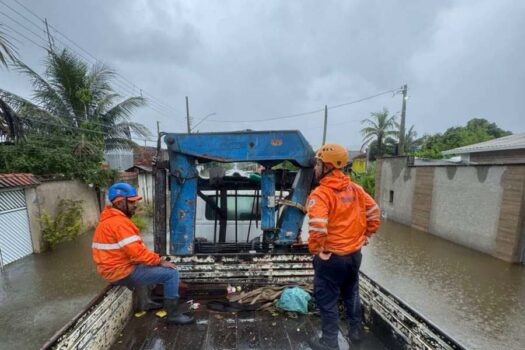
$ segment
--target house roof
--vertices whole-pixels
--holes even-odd
[[[10,188],[17,187],[23,187],[34,186],[40,184],[40,183],[34,175],[30,173],[4,173],[0,175],[0,189]]]
[[[125,170],[127,172],[133,172],[135,169],[139,169],[137,170],[142,171],[148,173],[152,173],[152,166],[138,165],[137,164]]]
[[[348,150],[349,159],[352,160],[356,159],[357,158],[366,157],[366,153],[361,151],[356,151],[350,150],[349,152]]]
[[[482,152],[500,151],[505,150],[521,149],[525,149],[525,133],[521,133],[519,134],[515,134],[495,139],[475,144],[457,148],[441,152],[441,153],[445,155],[456,154],[464,154]]]

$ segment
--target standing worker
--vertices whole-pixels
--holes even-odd
[[[153,302],[149,297],[148,285],[160,283],[164,285],[164,308],[167,313],[166,320],[168,324],[188,324],[194,322],[194,318],[181,312],[179,304],[179,275],[174,263],[161,259],[159,255],[149,250],[143,242],[138,229],[130,219],[135,214],[137,202],[141,199],[134,187],[126,183],[116,183],[109,188],[108,197],[113,206],[108,206],[102,211],[99,223],[95,231],[92,246],[93,258],[97,266],[97,272],[105,279],[113,285],[124,285],[131,289],[135,289],[139,302],[143,302],[144,309],[160,308],[162,305]]]
[[[325,144],[316,152],[315,179],[320,185],[312,191],[307,203],[309,222],[309,237],[308,244],[310,252],[314,255],[314,296],[321,314],[322,338],[315,337],[311,341],[311,346],[315,349],[338,349],[339,316],[338,307],[339,296],[343,298],[349,327],[349,338],[354,342],[359,341],[361,336],[361,311],[358,286],[359,272],[362,257],[360,248],[367,243],[370,236],[377,231],[380,225],[380,209],[372,197],[365,192],[362,187],[354,183],[341,170],[348,162],[348,153],[343,146],[335,144]]]

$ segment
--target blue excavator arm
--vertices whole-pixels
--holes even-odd
[[[290,245],[296,240],[304,219],[304,206],[311,187],[313,175],[314,153],[310,145],[299,131],[288,130],[286,131],[254,131],[184,134],[176,134],[166,133],[164,139],[168,148],[171,192],[170,205],[171,210],[170,221],[170,250],[172,255],[190,255],[194,253],[195,222],[196,204],[198,189],[198,172],[196,168],[197,163],[209,161],[226,162],[257,162],[265,167],[261,175],[261,227],[266,237],[271,237],[271,245]],[[284,202],[285,207],[278,221],[276,217],[276,179],[271,167],[284,161],[289,161],[299,167],[291,192],[291,197]]]

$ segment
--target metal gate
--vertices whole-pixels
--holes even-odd
[[[8,264],[25,256],[33,253],[28,216],[25,198],[24,190],[15,190],[13,191],[4,191],[0,192],[0,245],[1,253],[0,257],[3,264]]]

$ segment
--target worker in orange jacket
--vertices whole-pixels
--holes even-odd
[[[344,302],[349,326],[349,337],[354,342],[359,341],[361,336],[361,312],[358,287],[359,271],[362,257],[360,249],[368,242],[369,237],[380,228],[380,209],[372,197],[365,192],[362,187],[354,183],[341,170],[348,163],[348,152],[343,146],[335,144],[326,144],[316,152],[315,178],[318,184],[309,197],[307,203],[309,231],[308,247],[314,258],[314,297],[321,313],[322,337],[312,339],[311,344],[314,349],[338,349],[339,316],[338,309],[338,300],[341,295]]]
[[[135,290],[139,300],[146,301],[143,309],[161,308],[162,304],[154,303],[149,297],[148,285],[160,283],[164,285],[164,308],[167,313],[166,321],[170,324],[188,324],[194,322],[194,318],[180,311],[178,290],[179,284],[179,275],[174,263],[163,259],[157,254],[146,247],[140,235],[139,230],[130,219],[135,214],[137,201],[142,200],[134,187],[126,183],[116,183],[109,188],[108,197],[113,206],[108,206],[102,211],[99,223],[95,231],[92,244],[92,253],[99,274],[113,285],[123,285]]]

